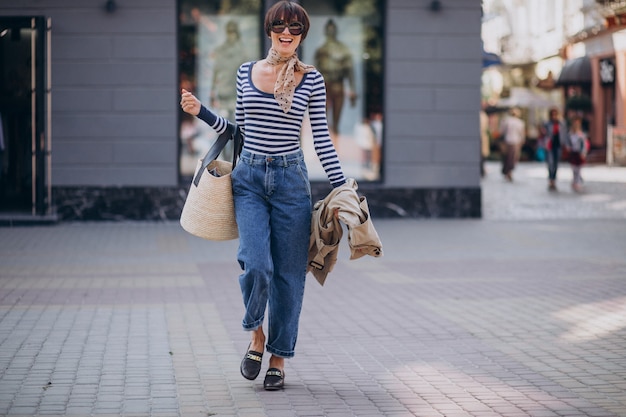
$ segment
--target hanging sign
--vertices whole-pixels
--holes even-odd
[[[603,85],[613,85],[615,82],[615,64],[613,59],[608,58],[606,59],[601,59],[599,62],[600,69],[599,74],[600,72],[600,78]]]

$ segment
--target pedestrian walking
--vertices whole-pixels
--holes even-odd
[[[490,153],[490,142],[489,121],[489,117],[485,111],[486,103],[484,103],[481,108],[479,115],[480,125],[480,138],[481,144],[480,167],[480,171],[481,177],[484,177],[486,173],[485,167],[485,163]]]
[[[502,173],[507,181],[512,181],[512,173],[519,159],[522,146],[525,140],[525,123],[521,118],[521,111],[517,108],[512,108],[508,115],[504,117],[500,125],[500,131],[502,138],[502,146],[503,150],[502,161]]]
[[[582,129],[582,118],[576,114],[571,120],[571,125],[566,145],[568,152],[568,158],[573,174],[572,189],[576,192],[582,192],[582,182],[581,169],[586,160],[589,149],[589,141]]]
[[[561,146],[566,144],[567,136],[567,126],[560,116],[559,110],[553,107],[549,112],[549,120],[543,125],[541,130],[542,136],[542,145],[546,150],[546,159],[548,167],[548,191],[557,191],[556,182],[558,166],[561,155]]]
[[[310,21],[306,10],[297,3],[284,0],[272,6],[266,13],[264,24],[265,33],[271,40],[271,47],[265,59],[242,64],[237,71],[236,121],[244,135],[244,143],[239,162],[231,175],[239,238],[238,261],[243,271],[239,278],[245,310],[242,327],[251,333],[251,341],[241,362],[240,371],[245,378],[253,380],[260,374],[263,352],[271,353],[263,387],[268,390],[283,389],[285,379],[284,362],[294,355],[305,285],[312,212],[310,184],[300,144],[300,133],[305,114],[309,112],[315,149],[332,187],[342,186],[346,180],[329,132],[326,113],[326,91],[322,74],[313,66],[302,63],[295,52],[308,33]],[[181,100],[183,110],[200,118],[220,133],[226,129],[228,121],[207,108],[190,92],[183,90]],[[267,338],[263,328],[267,308]]]

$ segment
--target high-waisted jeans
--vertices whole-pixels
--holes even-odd
[[[311,222],[311,194],[306,165],[301,151],[282,156],[257,155],[243,149],[238,164],[232,174],[233,193],[240,240],[238,254],[238,261],[243,271],[239,278],[245,309],[245,314],[242,323],[244,330],[254,330],[263,324],[266,308],[268,313],[266,348],[268,352],[278,356],[288,358],[293,356],[298,332],[298,326],[304,292]]]

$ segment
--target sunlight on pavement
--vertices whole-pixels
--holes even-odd
[[[560,336],[561,339],[570,342],[582,342],[599,339],[607,336],[626,327],[626,297],[612,299],[596,303],[583,304],[561,310],[554,314],[556,318],[572,323],[572,327],[565,333]]]
[[[579,198],[583,201],[592,202],[606,202],[611,200],[612,198],[613,197],[607,194],[588,194],[587,195],[583,195]]]
[[[607,207],[614,210],[622,210],[626,211],[626,200],[620,200],[622,201],[618,201],[610,203]]]
[[[516,404],[533,402],[544,403],[551,403],[557,406],[562,415],[568,415],[577,411],[575,405],[568,403],[568,399],[553,395],[539,388],[524,386],[524,375],[514,375],[508,372],[504,378],[494,377],[476,368],[466,369],[454,367],[444,362],[434,362],[426,365],[410,364],[409,370],[401,368],[394,370],[394,375],[408,386],[411,391],[420,393],[418,398],[406,403],[407,407],[417,416],[435,415],[429,407],[444,415],[465,415],[470,416],[490,415],[527,415]],[[542,384],[550,384],[549,377],[544,377],[535,382]],[[490,362],[487,366],[497,369],[500,364]],[[513,367],[516,363],[508,363]],[[448,399],[454,397],[454,402]],[[578,401],[585,403],[584,399]]]

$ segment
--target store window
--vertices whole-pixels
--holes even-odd
[[[362,181],[380,180],[383,133],[383,61],[382,52],[383,0],[300,0],[311,17],[311,28],[299,51],[302,61],[316,66],[324,76],[327,85],[329,129],[346,175]],[[236,72],[239,65],[245,61],[262,59],[266,55],[268,46],[262,26],[264,12],[273,2],[269,0],[180,0],[179,41],[179,64],[180,86],[195,93],[204,104],[233,121],[236,96]],[[192,175],[198,159],[206,152],[216,138],[216,134],[202,122],[181,112],[180,125],[180,175],[185,178]],[[312,181],[325,180],[326,176],[315,154],[310,126],[305,120],[302,132],[302,145]],[[228,159],[231,151],[227,149],[223,157]]]
[[[236,73],[240,64],[247,61],[259,59],[261,50],[261,0],[181,0],[179,4],[178,65],[180,87],[192,92],[208,107],[224,117],[234,121],[236,94]],[[193,175],[198,159],[204,155],[217,137],[214,131],[202,121],[181,111],[179,132],[180,144],[180,172],[182,179]],[[232,144],[224,150],[222,157],[228,158],[232,153]]]

